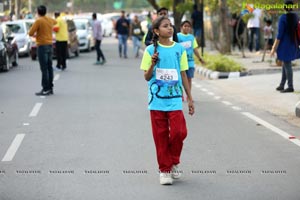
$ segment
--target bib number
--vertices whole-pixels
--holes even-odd
[[[175,85],[178,81],[178,74],[176,69],[163,69],[159,68],[157,69],[156,70],[156,76],[157,84],[160,86],[164,85],[168,85],[170,86]]]

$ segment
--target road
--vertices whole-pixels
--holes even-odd
[[[188,129],[188,134],[182,154],[181,168],[184,172],[182,179],[169,186],[160,186],[159,181],[155,152],[151,131],[149,113],[147,109],[147,85],[143,78],[143,72],[139,70],[140,59],[133,58],[132,47],[129,48],[129,59],[118,58],[116,39],[106,37],[102,46],[108,61],[104,66],[95,65],[95,52],[81,53],[79,57],[68,60],[68,70],[61,72],[56,70],[54,95],[41,98],[33,94],[40,89],[40,73],[38,63],[26,58],[20,58],[20,66],[7,73],[0,73],[0,200],[47,200],[138,199],[199,199],[220,200],[258,199],[269,200],[280,199],[299,200],[300,164],[300,129],[264,111],[249,105],[237,99],[231,99],[218,93],[208,81],[194,79],[193,89],[196,111],[194,116],[188,116],[186,102],[184,108]]]

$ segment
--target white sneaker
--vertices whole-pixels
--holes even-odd
[[[173,165],[172,168],[171,172],[172,178],[177,179],[179,179],[182,175],[182,171],[180,170],[179,169],[178,165]]]
[[[173,180],[172,175],[171,173],[160,173],[160,184],[163,185],[171,185],[173,184]]]

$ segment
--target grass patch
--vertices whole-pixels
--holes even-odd
[[[209,54],[205,53],[207,54],[204,54],[204,59],[206,63],[205,67],[213,71],[226,72],[242,72],[246,71],[246,69],[242,67],[242,65],[236,62],[232,59],[227,57],[227,56],[220,54],[213,55]],[[197,65],[201,65],[199,61],[196,58],[195,60]]]

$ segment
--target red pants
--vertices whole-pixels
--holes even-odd
[[[182,110],[165,112],[163,111],[158,111],[150,110],[151,119],[153,136],[156,148],[157,158],[158,163],[160,172],[170,172],[173,165],[176,165],[180,163],[180,157],[183,145],[183,141],[187,135],[187,131],[185,119]]]

